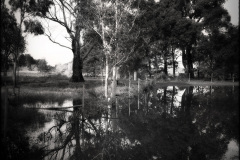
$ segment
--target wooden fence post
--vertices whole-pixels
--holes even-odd
[[[129,95],[128,99],[129,103],[128,101],[129,109],[129,117],[130,115],[130,111],[131,113],[130,108],[130,75],[129,77]]]
[[[82,96],[82,109],[84,109],[84,93],[85,95],[84,91],[85,93],[84,89],[85,91],[85,86],[83,82],[83,89],[82,93],[83,91]]]
[[[138,110],[139,108],[139,96],[140,84],[140,79],[138,77]]]

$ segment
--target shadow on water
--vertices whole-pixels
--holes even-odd
[[[34,159],[118,159],[141,159],[186,160],[230,159],[232,158],[239,159],[238,144],[239,146],[239,127],[238,96],[238,88],[211,86],[195,86],[185,87],[170,86],[158,88],[150,88],[143,90],[139,94],[126,96],[118,96],[113,101],[109,102],[99,99],[96,93],[87,98],[81,97],[73,99],[66,99],[55,103],[23,103],[23,107],[16,108],[11,107],[9,112],[6,138],[1,142],[5,146],[2,151],[6,159],[30,159],[34,156]],[[62,109],[56,108],[52,110],[42,109],[49,106],[66,108]],[[39,109],[29,109],[40,106],[43,106]],[[67,108],[67,106],[77,106],[79,107]],[[234,146],[235,150],[230,146]]]

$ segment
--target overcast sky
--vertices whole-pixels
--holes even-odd
[[[45,36],[34,36],[30,34],[27,37],[27,47],[26,54],[30,54],[33,58],[37,59],[41,59],[45,58],[48,63],[49,64],[53,66],[57,64],[63,64],[72,61],[73,56],[71,50],[66,48],[61,47],[58,45],[53,43]],[[227,0],[224,6],[228,11],[231,17],[231,20],[232,24],[236,25],[238,24],[239,16],[239,0]],[[70,46],[70,42],[67,41],[64,37],[64,35],[68,35],[67,34],[64,28],[60,27],[59,26],[59,25],[52,22],[50,25],[51,27],[51,31],[53,31],[54,39],[69,46]]]

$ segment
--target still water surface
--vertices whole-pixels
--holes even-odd
[[[78,99],[62,99],[51,101],[33,101],[22,104],[25,109],[15,109],[15,112],[10,114],[8,118],[8,128],[4,144],[7,146],[3,149],[5,156],[9,159],[43,159],[47,160],[52,159],[104,159],[115,159],[122,160],[126,159],[161,160],[226,160],[235,160],[239,159],[239,110],[238,87],[196,86],[185,87],[171,86],[159,88],[147,88],[141,93],[129,96],[118,96],[113,102],[106,102],[100,99],[96,95],[82,100],[81,94]],[[68,108],[76,105],[81,105],[80,107]]]

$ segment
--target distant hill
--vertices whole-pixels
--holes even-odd
[[[64,64],[59,64],[55,66],[55,72],[58,74],[66,75],[67,77],[71,77],[72,73],[72,61]]]

